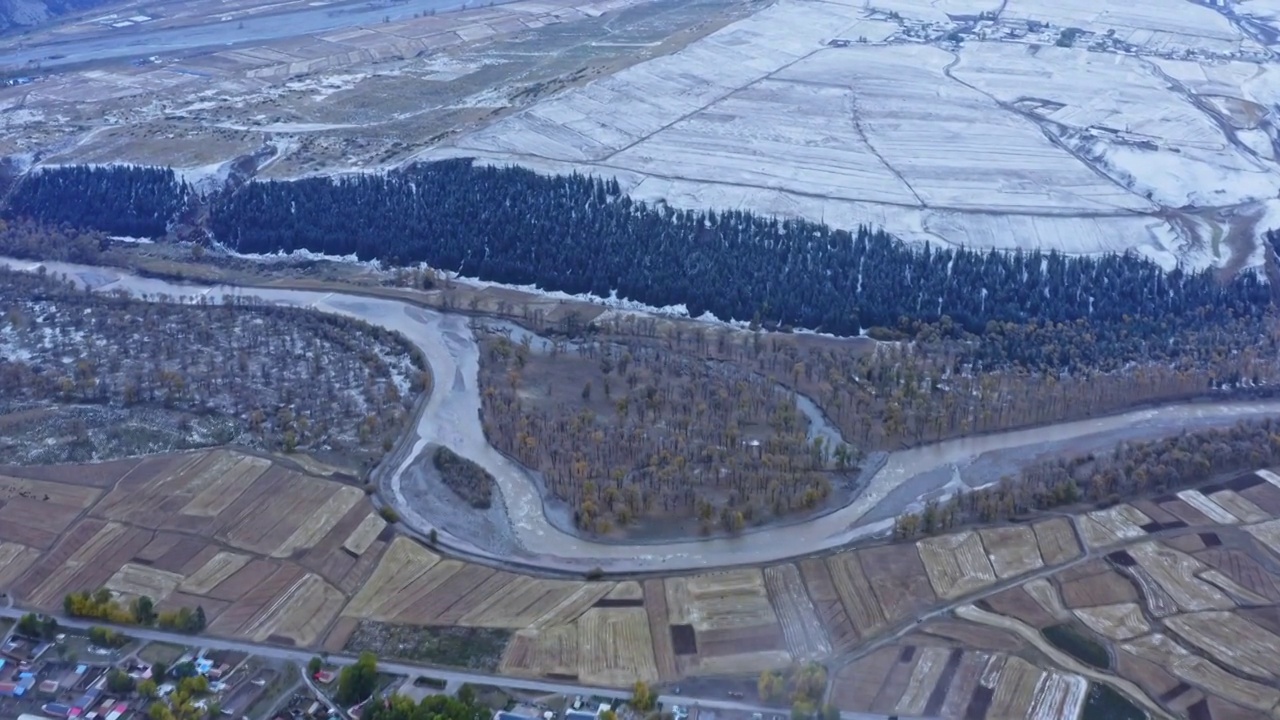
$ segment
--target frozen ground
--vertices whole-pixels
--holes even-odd
[[[357,317],[402,333],[425,353],[435,378],[434,388],[418,419],[407,455],[389,458],[391,472],[383,477],[384,497],[396,507],[407,525],[421,532],[439,526],[441,541],[451,547],[497,560],[579,572],[595,567],[618,572],[691,569],[763,563],[818,552],[890,530],[892,515],[921,498],[951,492],[963,478],[954,469],[995,452],[1033,457],[1050,444],[1098,437],[1137,426],[1173,430],[1185,426],[1228,425],[1244,418],[1280,414],[1280,400],[1207,404],[1174,405],[1040,428],[952,440],[890,454],[852,504],[803,524],[762,529],[736,538],[673,542],[635,547],[592,542],[562,532],[549,523],[536,487],[524,470],[486,443],[480,423],[477,372],[478,349],[466,317],[433,312],[387,300],[271,288],[199,287],[137,277],[113,270],[58,263],[34,263],[0,258],[0,263],[31,271],[41,266],[77,279],[97,291],[122,290],[214,301],[232,294],[254,295],[269,301]],[[423,502],[428,480],[415,473],[432,445],[442,444],[486,468],[497,480],[509,528],[494,528],[493,523],[502,523],[502,513],[489,513],[482,523],[453,534],[443,527],[462,521],[456,508],[441,508],[435,500]]]
[[[841,226],[879,224],[907,239],[999,248],[1038,247],[1088,254],[1132,248],[1164,264],[1247,266],[1258,262],[1251,248],[1213,248],[1202,224],[1181,214],[1220,208],[1216,232],[1229,232],[1235,217],[1258,218],[1262,205],[1280,196],[1271,109],[1280,105],[1280,66],[1233,10],[1178,0],[1139,0],[1120,5],[1104,0],[877,0],[782,0],[683,49],[559,94],[424,152],[423,157],[472,156],[494,163],[519,163],[545,172],[587,171],[616,177],[634,197],[686,207],[738,208],[817,219]]]

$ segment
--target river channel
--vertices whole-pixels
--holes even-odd
[[[387,457],[394,467],[383,468],[381,484],[385,500],[396,507],[406,525],[423,534],[433,527],[430,503],[409,503],[400,482],[417,457],[431,444],[442,444],[481,465],[496,478],[515,539],[525,551],[514,557],[455,538],[442,537],[443,544],[474,555],[552,570],[577,571],[598,567],[607,572],[675,571],[771,562],[821,551],[888,531],[895,513],[924,497],[957,489],[962,469],[991,454],[1025,452],[1028,458],[1065,443],[1092,442],[1101,450],[1111,438],[1130,438],[1138,431],[1147,436],[1176,433],[1185,427],[1233,424],[1237,419],[1280,414],[1280,400],[1177,404],[1092,419],[947,441],[891,453],[885,464],[851,504],[808,522],[756,530],[737,537],[631,546],[593,542],[558,530],[547,520],[537,488],[525,470],[486,443],[479,417],[480,399],[477,380],[479,351],[467,317],[425,309],[399,301],[333,293],[259,287],[186,285],[131,275],[114,269],[51,262],[41,263],[0,258],[0,265],[30,271],[42,266],[98,291],[126,290],[134,294],[219,302],[226,296],[249,296],[284,305],[304,307],[360,319],[401,333],[424,352],[434,376],[434,389],[417,419],[409,451]],[[999,479],[966,477],[963,482],[971,487]],[[839,435],[828,425],[822,432],[837,441]]]

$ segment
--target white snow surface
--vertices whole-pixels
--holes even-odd
[[[420,154],[421,159],[468,157],[496,165],[516,164],[549,173],[584,172],[613,178],[636,199],[688,208],[737,209],[823,221],[837,227],[879,226],[909,241],[1010,249],[1039,247],[1077,255],[1134,249],[1167,267],[1219,265],[1240,260],[1229,252],[1207,252],[1187,228],[1199,226],[1189,209],[1222,208],[1227,219],[1271,215],[1260,208],[1280,196],[1280,174],[1270,114],[1280,103],[1280,62],[1264,60],[1265,50],[1213,7],[1189,2],[1080,0],[828,0],[781,0],[670,55],[655,58],[546,99]],[[949,29],[974,23],[981,13],[997,13],[957,44],[944,40]],[[1094,33],[1067,49],[1054,44],[1067,27]],[[1031,20],[1049,25],[1036,35],[1025,32]],[[1129,48],[1095,46],[1097,37]],[[1251,0],[1256,9],[1280,0]]]

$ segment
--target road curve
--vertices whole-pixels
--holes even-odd
[[[38,263],[0,258],[0,264],[29,271],[42,266],[100,291],[125,290],[135,294],[218,302],[229,296],[257,297],[266,301],[354,317],[401,333],[424,352],[434,376],[434,389],[418,416],[410,451],[387,456],[396,465],[384,477],[385,500],[395,506],[407,526],[419,534],[431,530],[430,507],[412,507],[400,489],[403,473],[428,444],[439,443],[480,464],[496,478],[517,542],[527,553],[517,558],[501,555],[441,533],[441,545],[462,553],[534,569],[579,573],[596,567],[607,573],[668,572],[774,562],[835,548],[887,531],[893,521],[866,522],[863,518],[896,489],[913,478],[941,467],[966,462],[988,451],[1031,446],[1121,430],[1143,422],[1231,421],[1251,416],[1280,414],[1280,400],[1173,405],[1040,428],[958,439],[893,453],[861,494],[850,505],[805,523],[759,530],[736,537],[631,546],[593,542],[561,532],[547,521],[539,492],[526,472],[485,441],[479,417],[478,348],[466,317],[436,312],[399,301],[335,293],[256,287],[186,285],[135,276],[114,269],[50,262]]]

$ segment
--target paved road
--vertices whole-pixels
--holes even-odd
[[[328,4],[322,7],[305,7],[275,15],[245,18],[241,28],[238,20],[213,18],[202,24],[147,30],[145,25],[119,29],[105,28],[100,34],[63,41],[23,47],[15,43],[0,43],[8,48],[0,53],[0,67],[20,67],[37,60],[44,69],[70,64],[113,59],[171,55],[201,48],[268,41],[381,23],[386,16],[395,21],[411,18],[415,13],[444,12],[461,9],[467,4],[464,0],[406,0],[392,4],[358,1]],[[494,4],[502,4],[512,0],[495,0]],[[480,4],[471,0],[472,7]]]
[[[413,676],[424,675],[454,684],[486,684],[519,690],[570,695],[606,695],[610,697],[629,698],[630,692],[587,685],[505,677],[493,674],[445,669],[401,662],[379,660],[379,669],[391,673]],[[304,665],[316,654],[310,651],[247,642],[181,634],[146,628],[122,626],[118,628],[122,633],[137,639],[218,650],[248,653],[261,657]],[[664,705],[674,704],[705,709],[760,713],[766,716],[781,714],[789,718],[789,713],[761,706],[747,701],[677,695],[665,695],[658,699]],[[81,629],[105,624],[54,615],[62,627]],[[0,608],[0,617],[19,619],[25,611],[14,606],[11,600],[6,598],[7,606]],[[888,720],[886,715],[861,713],[842,713],[843,720]],[[341,666],[355,663],[355,656],[330,654],[326,657],[330,663]]]

